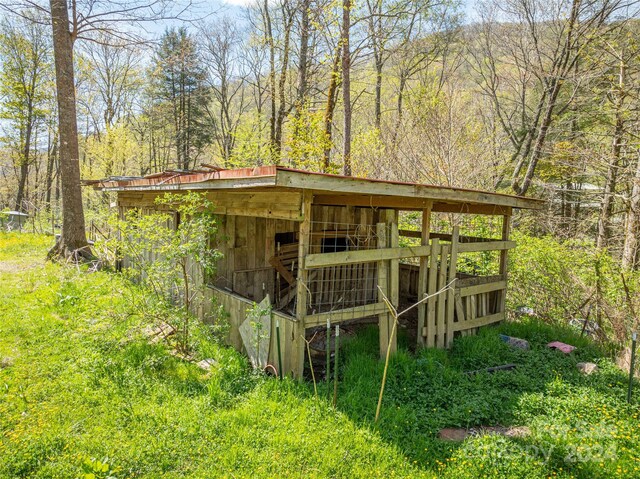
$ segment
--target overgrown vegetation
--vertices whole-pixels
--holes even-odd
[[[213,340],[207,327],[194,324],[194,355],[217,360],[210,373],[170,355],[164,343],[150,343],[142,332],[153,319],[134,311],[128,294],[142,294],[121,275],[103,272],[92,273],[39,262],[51,239],[39,236],[1,234],[0,239],[0,359],[0,478],[134,477],[351,477],[540,478],[544,477],[583,478],[636,477],[640,474],[639,403],[626,404],[626,379],[600,348],[570,329],[540,323],[536,318],[484,330],[480,336],[459,338],[450,352],[426,349],[414,357],[401,348],[391,363],[379,426],[372,425],[383,364],[379,360],[376,328],[360,332],[344,349],[337,406],[334,410],[326,399],[314,399],[313,386],[253,374],[246,358]],[[531,434],[521,439],[487,434],[456,443],[436,439],[440,427],[476,427],[493,425],[527,426]],[[512,349],[498,339],[498,332],[528,339],[531,351]],[[553,339],[577,345],[578,350],[568,357],[545,347]],[[514,371],[468,375],[463,372],[508,363],[518,365]],[[596,361],[601,372],[583,377],[575,367],[577,361]]]
[[[187,354],[190,348],[190,325],[193,321],[194,313],[203,306],[205,282],[202,277],[214,274],[217,261],[222,255],[211,244],[217,232],[216,218],[213,205],[204,194],[189,192],[181,195],[168,193],[156,198],[154,211],[144,212],[137,209],[130,209],[123,219],[113,218],[111,226],[117,233],[103,243],[107,252],[105,262],[123,266],[122,271],[128,278],[144,286],[153,299],[156,306],[160,303],[167,312],[171,303],[179,306],[171,308],[175,314],[168,314],[179,331],[179,348]],[[202,319],[212,319],[202,312]]]
[[[630,332],[637,329],[638,325],[633,313],[640,311],[640,275],[638,271],[623,270],[617,262],[604,250],[600,250],[590,242],[579,240],[560,241],[549,236],[538,238],[516,233],[513,238],[519,246],[511,253],[509,293],[507,297],[512,311],[523,307],[529,309],[542,320],[566,325],[571,319],[583,320],[588,317],[592,325],[598,325],[597,336],[600,340],[622,344],[630,337]]]

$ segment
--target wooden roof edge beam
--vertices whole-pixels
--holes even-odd
[[[356,178],[305,172],[278,168],[276,175],[276,185],[297,188],[315,190],[319,195],[326,191],[339,196],[348,195],[370,195],[369,201],[388,201],[376,198],[377,196],[409,198],[421,200],[432,200],[439,202],[457,204],[464,203],[534,209],[542,209],[544,201],[535,199],[490,192],[457,188]],[[426,204],[422,201],[420,205],[414,204],[412,208],[418,207],[423,208]]]

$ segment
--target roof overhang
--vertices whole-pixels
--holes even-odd
[[[507,208],[541,209],[545,202],[541,200],[523,197],[477,190],[412,183],[350,177],[304,171],[274,166],[261,166],[261,167],[187,173],[180,172],[157,174],[141,178],[128,178],[105,180],[88,183],[95,188],[105,191],[165,191],[188,190],[230,190],[278,187],[288,189],[312,190],[317,200],[313,203],[417,209],[424,208],[430,203],[439,203],[441,211],[464,212],[463,205],[484,205],[487,213],[501,214]]]

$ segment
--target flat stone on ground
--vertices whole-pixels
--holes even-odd
[[[512,438],[525,437],[530,434],[530,429],[525,426],[504,427],[500,426],[487,426],[489,427],[468,428],[470,429],[460,428],[445,428],[439,431],[438,438],[442,440],[458,442],[462,441],[469,437],[474,437],[489,434],[494,434]]]
[[[457,428],[445,428],[439,431],[438,438],[442,440],[459,442],[465,439],[471,435],[467,429]]]
[[[13,364],[13,359],[9,357],[4,357],[0,358],[0,369],[3,369],[11,367]]]
[[[204,370],[209,371],[217,364],[216,360],[209,358],[200,361],[196,363],[197,366]]]
[[[598,367],[595,363],[587,362],[580,362],[576,365],[579,371],[587,375],[589,375],[593,373],[598,372],[599,368]]]

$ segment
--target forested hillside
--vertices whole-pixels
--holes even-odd
[[[640,66],[638,2],[627,0],[532,0],[480,1],[473,5],[449,0],[366,0],[362,2],[314,0],[254,1],[242,7],[201,2],[73,1],[68,3],[71,46],[74,56],[80,169],[83,180],[216,166],[223,168],[271,164],[332,173],[483,189],[539,197],[547,200],[548,209],[536,217],[521,217],[515,224],[524,233],[579,241],[611,254],[615,264],[629,270],[637,268],[640,224],[639,86]],[[38,230],[51,232],[61,224],[61,187],[66,184],[62,168],[49,2],[14,1],[3,3],[0,32],[0,206],[16,209],[35,216]],[[85,195],[85,213],[94,218],[108,206],[109,198]]]

